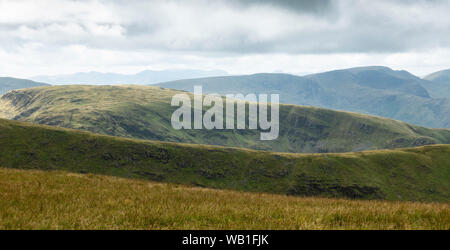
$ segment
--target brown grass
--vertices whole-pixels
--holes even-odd
[[[144,181],[89,174],[85,175],[62,172],[53,172],[22,170],[0,169],[0,229],[450,229],[450,205],[446,203],[425,203],[374,201],[359,201],[339,199],[311,198],[302,198],[277,195],[206,189],[170,184],[163,184]]]

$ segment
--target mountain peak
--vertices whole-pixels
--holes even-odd
[[[450,82],[450,69],[445,69],[447,70],[443,70],[432,73],[424,77],[425,80],[434,81],[446,81]]]
[[[373,66],[366,66],[354,67],[346,69],[342,69],[345,70],[353,72],[364,71],[368,70],[385,71],[393,71],[392,69],[386,66],[380,66],[377,65]]]

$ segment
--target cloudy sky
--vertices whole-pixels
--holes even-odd
[[[384,65],[397,69],[405,69],[418,75],[422,75],[450,67],[450,0],[439,1],[381,0],[374,1],[350,0],[336,1],[266,0],[157,0],[151,1],[133,0],[97,1],[80,0],[76,1],[64,0],[0,0],[0,76],[28,77],[45,74],[63,74],[86,71],[133,73],[146,69],[154,70],[187,68],[204,69],[221,69],[233,74],[264,72],[283,72],[301,74],[365,65]]]

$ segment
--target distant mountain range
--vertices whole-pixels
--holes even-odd
[[[266,73],[250,75],[228,76],[226,71],[176,70],[153,71],[148,70],[132,75],[93,72],[68,75],[44,76],[34,77],[38,82],[12,78],[0,78],[0,95],[9,90],[47,85],[45,82],[53,84],[87,84],[91,85],[136,84],[155,84],[163,87],[191,91],[194,85],[202,85],[205,93],[218,93],[222,94],[233,93],[278,93],[282,103],[304,105],[378,115],[428,127],[443,128],[450,128],[450,70],[445,70],[433,73],[422,79],[403,70],[393,70],[387,67],[379,66],[373,66],[338,70],[302,76],[274,73]]]
[[[45,82],[55,85],[70,84],[106,85],[107,84],[152,84],[167,81],[204,77],[219,76],[229,75],[227,72],[219,70],[212,70],[208,71],[204,70],[186,69],[175,69],[173,70],[167,70],[159,71],[147,70],[134,74],[127,75],[127,74],[106,73],[94,72],[81,72],[73,74],[46,76],[38,76],[30,78],[33,80]]]
[[[161,87],[192,91],[194,85],[202,85],[204,93],[217,93],[221,94],[236,93],[246,94],[251,93],[280,93],[280,101],[284,103],[314,106],[339,110],[344,110],[377,115],[400,120],[415,124],[431,127],[439,127],[446,128],[450,127],[450,96],[441,91],[440,95],[433,95],[438,91],[436,82],[419,78],[404,70],[396,71],[387,67],[377,66],[362,67],[338,70],[304,76],[298,76],[286,74],[259,74],[239,76],[212,77],[206,78],[182,80],[156,84]],[[440,86],[447,86],[443,82]]]
[[[17,89],[28,88],[39,86],[47,86],[50,85],[45,83],[39,82],[37,82],[29,80],[21,79],[9,77],[0,77],[0,95],[5,93],[11,90]]]

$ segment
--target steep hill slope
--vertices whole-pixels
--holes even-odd
[[[421,85],[429,83],[405,71],[395,71],[385,67],[362,67],[326,72],[302,77],[284,74],[259,74],[243,76],[232,76],[182,80],[158,84],[158,86],[189,91],[193,91],[193,85],[202,85],[205,93],[276,93],[280,94],[280,101],[284,103],[306,105],[378,115],[428,127],[450,128],[450,99],[438,99],[430,98],[429,92]]]
[[[450,226],[450,205],[446,203],[434,203],[370,201],[317,198],[289,197],[280,195],[248,193],[224,190],[216,190],[180,185],[175,185],[89,174],[77,174],[60,171],[41,171],[19,170],[0,168],[0,229],[177,229],[252,229],[256,230],[269,229],[428,229],[438,229],[447,230]]]
[[[450,98],[450,69],[448,70],[444,70],[433,73],[423,78],[428,81],[423,84],[422,84],[433,97],[442,98]]]
[[[353,113],[333,111],[319,108],[285,105],[280,105],[280,131],[278,139],[271,141],[260,141],[260,130],[174,130],[170,121],[173,111],[177,108],[170,105],[172,96],[183,92],[156,87],[138,86],[53,86],[9,92],[0,98],[0,117],[30,122],[91,131],[96,133],[133,138],[178,142],[242,147],[283,152],[345,152],[375,149],[405,147],[441,143],[450,143],[450,129],[430,129],[411,125],[401,122],[383,118]]]
[[[49,84],[39,82],[35,82],[30,80],[20,79],[8,77],[0,77],[0,95],[5,93],[9,91],[10,90],[28,88],[39,86],[49,86]]]
[[[93,173],[185,184],[216,188],[306,196],[343,197],[369,199],[438,201],[450,201],[450,145],[438,145],[415,148],[336,154],[287,154],[212,146],[192,145],[136,140],[99,135],[78,131],[31,124],[14,121],[0,120],[0,166],[10,168],[52,170],[63,170],[80,173]]]

